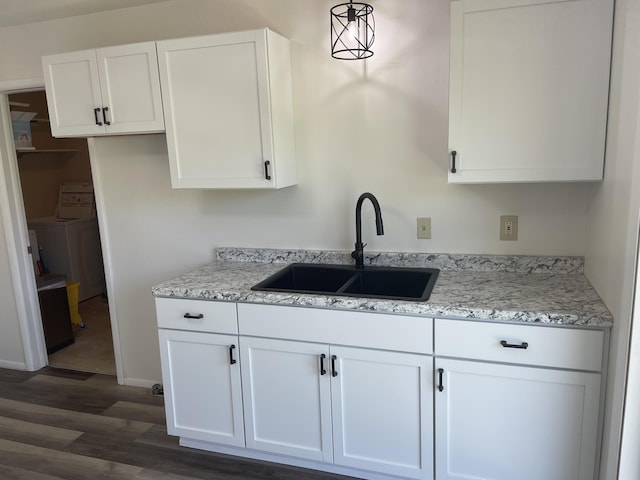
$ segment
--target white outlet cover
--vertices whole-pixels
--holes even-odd
[[[431,217],[417,217],[417,239],[431,239]]]

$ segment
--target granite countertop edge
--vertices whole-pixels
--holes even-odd
[[[367,264],[440,268],[440,274],[430,299],[426,302],[418,302],[307,294],[251,291],[251,287],[281,269],[286,264],[295,262],[349,264],[348,252],[333,252],[300,250],[251,249],[223,248],[217,250],[216,261],[153,287],[152,294],[156,297],[177,298],[333,309],[437,317],[595,328],[610,328],[613,324],[612,316],[583,273],[583,258],[579,257],[504,256],[397,253],[375,253],[367,255]]]

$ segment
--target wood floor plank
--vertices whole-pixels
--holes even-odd
[[[155,425],[138,437],[135,441],[139,443],[146,443],[146,444],[158,447],[174,449],[180,449],[179,442],[179,438],[168,434],[165,425]]]
[[[83,380],[86,380],[92,377],[96,373],[92,372],[83,372],[79,371],[53,367],[46,367],[38,371],[38,374],[51,376]]]
[[[110,480],[281,480],[343,480],[347,477],[197,450],[178,446],[178,438],[167,435],[164,422],[163,397],[153,397],[149,388],[119,386],[113,376],[77,374],[46,369],[35,372],[17,372],[0,369],[0,480],[72,480],[81,479]]]
[[[237,461],[232,467],[226,462],[220,462],[218,458],[190,449],[159,448],[155,446],[142,443],[127,444],[125,448],[113,438],[91,434],[86,434],[79,440],[69,445],[67,450],[80,455],[90,455],[108,461],[135,465],[144,469],[150,469],[172,474],[193,477],[200,479],[213,479],[236,480],[240,478],[252,479],[265,478],[260,475],[262,471],[261,467],[254,468],[250,465],[245,468],[243,460]]]
[[[151,405],[155,405],[164,406],[164,400],[162,396],[154,396],[151,391],[151,388],[146,388],[122,385],[118,385],[116,377],[109,375],[97,374],[86,380],[86,385],[98,388],[105,394],[117,397],[118,400],[123,400]]]
[[[22,401],[27,401],[34,404],[72,410],[80,412],[100,414],[119,400],[162,406],[163,398],[153,396],[150,389],[119,386],[114,377],[109,380],[107,385],[97,384],[89,380],[85,381],[74,379],[44,375],[36,375],[19,384],[12,383],[4,384],[0,379],[0,397]]]
[[[135,477],[135,480],[202,480],[195,477],[172,474],[172,473],[161,472],[157,470],[149,469],[144,469],[139,475]],[[206,480],[211,480],[215,477],[211,477]],[[240,480],[239,478],[234,480]]]
[[[0,397],[28,402],[39,405],[57,408],[65,408],[87,413],[100,413],[114,403],[114,398],[106,398],[96,389],[87,388],[83,386],[75,386],[65,383],[46,382],[36,377],[11,388],[0,388]],[[82,397],[82,402],[77,400]]]
[[[12,370],[4,369],[0,369],[0,382],[10,384],[18,383],[22,383],[37,374],[36,372],[31,372]]]
[[[6,440],[0,439],[0,457],[5,466],[15,467],[39,474],[44,474],[61,477],[67,480],[83,480],[95,478],[103,480],[114,480],[133,479],[141,472],[141,468],[130,465],[126,465],[100,459],[63,452]]]
[[[137,387],[118,385],[115,377],[107,375],[92,374],[88,379],[39,374],[30,378],[24,382],[26,386],[38,384],[43,384],[65,386],[74,388],[74,391],[84,391],[87,395],[92,394],[96,394],[105,400],[105,403],[112,403],[121,399],[125,398],[134,403],[142,403],[147,405],[163,407],[163,398],[152,395],[151,390]]]
[[[44,383],[54,385],[60,385],[73,386],[80,387],[85,386],[88,379],[84,378],[77,378],[65,376],[58,376],[42,374],[39,374],[32,377],[25,382],[26,384],[37,383]]]
[[[0,438],[13,441],[27,443],[43,447],[57,449],[62,449],[82,435],[82,432],[29,422],[0,416]]]
[[[0,465],[0,478],[4,480],[65,480],[60,477],[35,472],[20,468],[3,465]]]
[[[86,434],[68,446],[67,451],[82,455],[91,455],[107,461],[134,465],[147,469],[157,470],[166,473],[209,480],[256,480],[268,478],[274,480],[322,480],[348,478],[292,467],[288,467],[266,462],[201,451],[184,447],[174,448],[162,448],[138,442],[130,443],[125,447],[112,438],[90,434]]]
[[[151,423],[127,420],[60,409],[0,398],[0,411],[5,416],[24,421],[46,425],[55,426],[66,429],[103,435],[108,435],[116,439],[135,439],[151,427]]]
[[[142,421],[159,425],[165,425],[165,412],[163,406],[154,406],[124,401],[117,401],[115,404],[103,412],[103,415],[124,419]]]

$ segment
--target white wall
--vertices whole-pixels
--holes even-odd
[[[373,236],[373,221],[365,211],[364,236],[370,250],[464,253],[584,255],[589,184],[540,185],[447,185],[448,20],[449,0],[415,0],[371,1],[376,9],[375,57],[366,62],[342,62],[329,58],[328,9],[336,2],[321,0],[176,0],[165,3],[23,26],[0,29],[0,80],[41,77],[40,55],[115,44],[267,26],[292,39],[297,150],[300,161],[300,183],[296,187],[274,192],[171,191],[163,136],[100,139],[95,143],[100,154],[95,160],[103,187],[113,259],[111,267],[116,291],[112,295],[119,320],[126,378],[156,380],[160,378],[150,286],[210,260],[215,246],[232,246],[351,249],[354,241],[354,207],[358,194],[370,190],[381,201],[386,233],[382,238]],[[519,242],[498,241],[499,215],[519,214]],[[432,216],[433,240],[416,240],[416,216]]]
[[[616,5],[607,150],[604,183],[594,186],[589,198],[586,255],[586,274],[609,308],[614,317],[614,326],[612,330],[608,388],[607,392],[604,442],[606,446],[601,479],[615,479],[626,372],[626,368],[633,296],[636,244],[639,230],[638,219],[640,212],[640,165],[638,161],[640,154],[640,58],[637,53],[640,42],[640,4],[635,0],[617,0]],[[621,480],[638,478],[638,476],[620,476]],[[637,452],[632,456],[637,459]]]

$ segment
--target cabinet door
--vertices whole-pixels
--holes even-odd
[[[106,132],[102,120],[102,102],[95,49],[82,51],[43,57],[44,78],[51,130],[54,137],[97,135]]]
[[[283,132],[287,127],[277,129],[275,124],[283,125],[282,117],[288,117],[292,126],[290,78],[283,74],[290,71],[287,43],[277,51],[267,53],[267,31],[260,30],[157,42],[172,184],[173,188],[277,188],[293,183],[280,181],[287,176],[281,174],[276,162],[284,162],[292,154],[284,154],[276,160],[274,153],[274,142],[293,145],[292,132]],[[280,64],[271,67],[276,73],[280,71],[283,78],[271,78],[270,64],[278,60]],[[269,45],[279,44],[275,36],[269,35]],[[284,87],[289,87],[288,96],[277,92]],[[279,103],[271,110],[270,98]]]
[[[436,359],[436,379],[442,378],[442,390],[436,389],[436,477],[440,480],[465,480],[471,478],[479,480],[592,480],[594,475],[600,382],[600,374],[503,365],[465,361]]]
[[[456,173],[450,167],[449,182],[460,183],[584,181],[601,180],[603,174],[613,10],[613,0],[453,0],[451,6],[450,116],[449,143],[450,151],[456,151]]]
[[[104,120],[109,123],[106,127],[106,132],[111,134],[124,133],[160,132],[164,130],[164,122],[155,42],[142,43],[98,49],[96,53],[98,62],[102,95],[102,106],[109,110],[104,112]]]
[[[432,359],[428,356],[331,346],[332,399],[334,446],[334,463],[341,465],[410,478],[432,479],[433,435]]]
[[[193,439],[238,446],[244,446],[240,369],[237,357],[238,336],[222,335],[160,329],[159,333],[167,427],[167,433]]]
[[[332,462],[330,387],[328,363],[328,347],[324,345],[278,340],[241,337],[242,376],[247,447],[307,459],[326,462]]]

